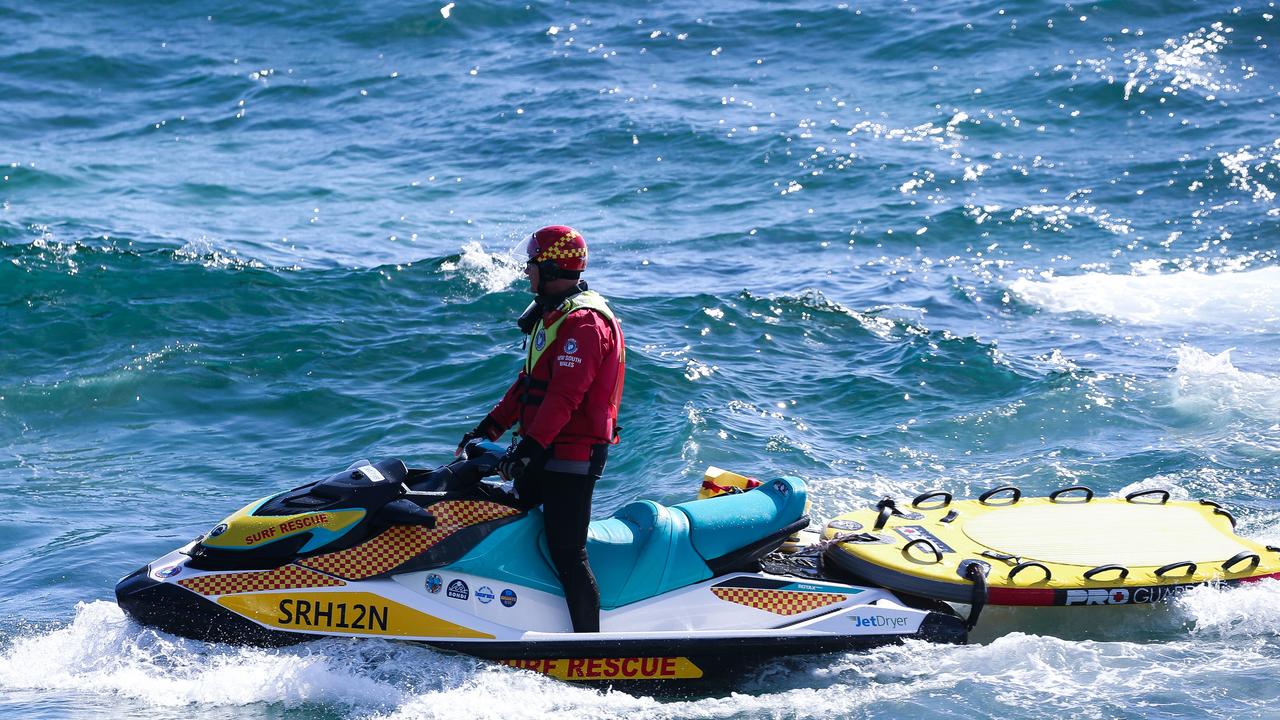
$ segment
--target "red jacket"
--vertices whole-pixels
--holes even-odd
[[[588,460],[591,445],[615,443],[616,416],[624,378],[624,341],[620,328],[600,313],[584,308],[569,313],[533,368],[531,380],[523,370],[490,414],[499,426],[499,435],[518,421],[524,434],[544,447],[554,446],[553,457],[568,460]],[[561,316],[557,309],[543,315],[543,326],[549,326]],[[567,344],[574,352],[566,352]]]

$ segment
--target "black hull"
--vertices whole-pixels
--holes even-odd
[[[868,649],[898,643],[910,637],[938,643],[964,644],[967,632],[959,618],[949,612],[934,612],[927,615],[918,632],[911,635],[854,635],[839,637],[748,637],[713,639],[704,638],[517,642],[495,641],[442,641],[423,643],[433,647],[495,661],[529,661],[566,659],[686,658],[703,671],[700,678],[636,680],[583,678],[571,681],[652,688],[661,684],[685,684],[736,679],[752,667],[783,657]],[[210,642],[269,647],[280,647],[333,636],[290,632],[266,628],[178,586],[152,580],[146,566],[121,580],[115,589],[119,606],[139,623],[179,636]]]

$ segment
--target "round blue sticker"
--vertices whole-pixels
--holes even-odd
[[[476,589],[475,594],[476,598],[483,604],[489,604],[494,598],[493,590],[487,586],[481,586]]]
[[[502,590],[500,597],[500,601],[503,606],[507,607],[511,607],[515,605],[517,601],[517,596],[515,592],[509,588]]]
[[[425,582],[425,586],[428,592],[432,594],[438,594],[442,588],[443,583],[441,575],[432,573],[427,575]]]

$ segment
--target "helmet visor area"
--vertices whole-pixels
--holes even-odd
[[[533,262],[541,250],[536,236],[530,236],[525,243],[525,254],[527,261]]]

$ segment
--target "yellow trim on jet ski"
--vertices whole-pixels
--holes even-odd
[[[492,634],[484,633],[429,615],[410,607],[369,592],[306,592],[302,593],[277,593],[224,596],[217,599],[218,604],[259,623],[286,630],[361,635],[382,635],[402,637],[461,638],[494,639]]]
[[[366,513],[363,509],[311,512],[281,516],[253,516],[253,512],[264,503],[263,499],[246,506],[227,518],[204,538],[203,544],[211,547],[241,549],[276,541],[282,538],[307,530],[325,530],[337,533],[360,521]]]
[[[1167,601],[1193,586],[1213,582],[1232,583],[1280,577],[1280,550],[1234,534],[1235,521],[1228,511],[1212,501],[1172,501],[1167,490],[1140,491],[1123,498],[1094,498],[1092,490],[1082,486],[1063,488],[1045,497],[1023,498],[1020,489],[1008,486],[985,492],[979,499],[953,502],[950,493],[924,493],[903,509],[886,497],[875,508],[844,514],[829,522],[823,532],[827,561],[859,578],[905,593],[955,602],[980,604],[1077,606],[1139,604]]]

